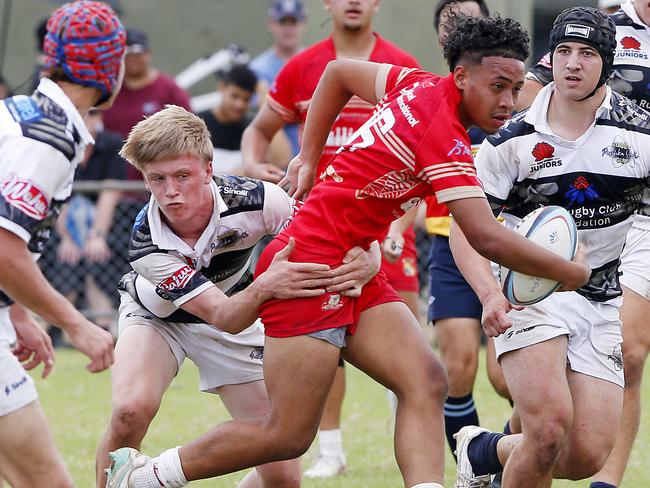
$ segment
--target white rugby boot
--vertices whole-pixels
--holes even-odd
[[[320,453],[312,465],[304,474],[305,477],[310,478],[329,478],[344,473],[347,469],[345,456],[342,453],[338,455],[325,455]]]
[[[465,426],[458,431],[454,436],[457,442],[457,447],[456,451],[457,459],[457,479],[455,484],[455,488],[486,488],[490,485],[490,474],[478,476],[474,474],[472,466],[468,457],[468,446],[470,441],[482,433],[492,431],[475,426]]]
[[[134,488],[130,481],[131,476],[135,470],[143,468],[147,463],[151,461],[151,458],[141,453],[137,450],[132,448],[121,448],[109,454],[111,462],[110,467],[105,470],[107,477],[106,488]]]

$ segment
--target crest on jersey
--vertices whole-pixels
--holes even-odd
[[[340,294],[330,294],[324,301],[321,307],[322,311],[328,311],[340,309],[343,306],[344,302]]]
[[[555,149],[552,145],[545,142],[539,142],[533,147],[532,154],[536,161],[531,166],[530,171],[535,172],[546,168],[562,166],[562,160],[554,156]]]
[[[614,168],[619,168],[623,166],[635,167],[634,166],[639,157],[638,152],[629,144],[620,137],[616,136],[613,141],[612,144],[602,149],[602,155],[603,157],[607,156],[611,158]]]
[[[617,344],[614,348],[611,354],[608,355],[608,359],[614,363],[614,367],[616,371],[621,371],[624,367],[624,362],[621,345]]]
[[[635,38],[631,36],[626,36],[626,37],[621,38],[620,43],[623,49],[640,50],[641,46],[641,43]]]
[[[599,193],[591,183],[583,176],[579,176],[570,186],[570,189],[565,193],[565,197],[572,203],[582,204],[586,201],[593,201],[599,197]]]
[[[217,249],[232,247],[233,246],[243,239],[249,236],[248,232],[240,228],[230,228],[223,226],[221,226],[218,231],[219,233],[214,241],[210,245],[211,251],[213,252]]]
[[[263,362],[264,352],[264,348],[261,346],[255,346],[249,356],[250,360],[256,360],[262,362]]]
[[[11,174],[9,177],[0,182],[0,195],[4,198],[7,203],[21,211],[24,214],[36,220],[42,220],[46,217],[49,205],[43,190],[30,180],[21,178],[15,174]]]

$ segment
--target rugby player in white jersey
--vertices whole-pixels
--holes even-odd
[[[31,359],[25,367],[32,368],[41,360],[45,363],[44,376],[52,368],[53,355],[49,341],[26,309],[30,309],[47,321],[65,330],[72,344],[92,360],[87,369],[98,372],[108,368],[113,360],[113,341],[111,335],[90,322],[46,281],[35,261],[48,237],[61,206],[70,196],[75,168],[84,155],[86,145],[93,142],[82,118],[92,106],[108,107],[120,89],[126,36],[119,19],[106,4],[99,2],[77,2],[63,5],[53,13],[48,22],[44,46],[46,58],[43,78],[32,96],[16,96],[0,101],[0,255],[0,416],[0,476],[15,488],[40,487],[67,488],[73,486],[72,479],[54,443],[32,380],[12,354],[10,346],[16,339],[21,359]]]
[[[122,156],[142,172],[152,197],[136,219],[129,248],[129,261],[135,272],[122,278],[119,332],[113,371],[113,409],[111,419],[97,452],[97,487],[103,487],[106,481],[104,470],[109,464],[108,452],[124,445],[139,448],[164,394],[186,357],[191,359],[199,368],[201,391],[218,394],[231,415],[239,419],[262,417],[268,413],[269,405],[262,372],[264,333],[258,318],[258,308],[266,299],[317,296],[325,290],[359,292],[353,288],[366,282],[379,270],[379,245],[375,242],[373,255],[355,247],[348,255],[352,261],[332,271],[325,265],[287,262],[293,244],[277,254],[272,266],[254,282],[248,269],[253,248],[261,238],[278,233],[287,226],[300,205],[275,184],[247,178],[213,173],[213,150],[209,133],[202,119],[177,106],[169,106],[133,127],[121,152]],[[295,487],[300,485],[300,463],[298,459],[261,466],[244,478],[239,487]]]
[[[618,313],[622,292],[618,277],[618,266],[625,239],[650,171],[650,114],[605,85],[612,72],[616,43],[614,22],[594,8],[577,7],[565,10],[555,21],[550,38],[554,83],[547,85],[537,96],[532,106],[483,143],[476,157],[478,175],[496,213],[502,212],[510,226],[538,205],[561,205],[574,216],[592,273],[588,283],[575,292],[556,293],[540,303],[505,314],[511,309],[490,271],[488,262],[471,249],[457,227],[453,228],[452,249],[461,270],[482,300],[486,333],[496,336],[495,347],[510,391],[521,416],[523,434],[506,436],[475,427],[466,427],[458,433],[458,487],[488,486],[489,476],[503,469],[503,487],[550,487],[553,478],[584,479],[601,469],[615,442],[623,401],[623,372],[621,324]]]

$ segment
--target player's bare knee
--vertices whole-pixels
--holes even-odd
[[[579,455],[572,456],[571,460],[568,464],[569,472],[563,474],[563,478],[571,480],[580,480],[592,477],[594,475],[602,469],[607,459],[609,453],[609,449],[606,453],[603,449],[593,449],[593,445],[591,449],[585,449],[580,451]]]
[[[111,420],[111,427],[114,436],[124,439],[128,439],[135,435],[144,435],[156,413],[159,407],[157,403],[132,398],[122,400],[114,401],[113,410]]]
[[[443,405],[448,396],[449,390],[449,381],[445,370],[440,362],[435,357],[430,360],[424,361],[420,369],[419,374],[409,375],[402,377],[394,392],[400,401],[412,401],[420,406],[424,401],[428,404],[436,404]]]
[[[641,383],[644,367],[648,352],[643,346],[636,346],[630,345],[629,347],[624,349],[624,364],[625,382],[626,388],[640,387]]]
[[[529,445],[535,454],[533,457],[538,467],[541,471],[545,471],[555,464],[563,449],[567,442],[571,419],[565,415],[556,415],[537,423],[536,427],[525,432]]]
[[[295,462],[275,463],[257,469],[263,481],[264,488],[299,488],[301,485],[301,473],[299,460]]]

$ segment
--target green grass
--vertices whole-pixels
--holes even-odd
[[[79,488],[94,487],[94,453],[99,438],[103,432],[110,413],[110,372],[92,376],[83,369],[86,360],[78,353],[70,350],[58,350],[56,369],[46,381],[36,378],[41,400],[52,426],[56,440]],[[392,441],[392,425],[385,390],[354,368],[348,367],[348,386],[343,419],[344,440],[348,462],[348,473],[331,480],[304,480],[303,487],[339,488],[394,487],[401,486],[401,479],[393,456]],[[143,452],[156,455],[166,448],[184,443],[228,417],[217,396],[199,393],[197,369],[188,360],[166,395],[161,410],[152,425],[143,445]],[[492,429],[501,429],[509,411],[509,405],[491,390],[482,363],[475,394],[482,425]],[[643,413],[642,424],[625,481],[624,486],[637,487],[647,486],[648,481],[644,473],[644,466],[650,444],[650,413],[647,408]],[[193,483],[197,487],[234,487],[243,475],[239,473],[217,479]],[[453,486],[455,465],[445,445],[447,456],[446,486]],[[588,482],[573,483],[558,481],[553,484],[558,487],[588,487]],[[650,385],[647,381],[643,396],[647,402],[650,395]],[[314,448],[303,459],[304,468],[308,465]]]

